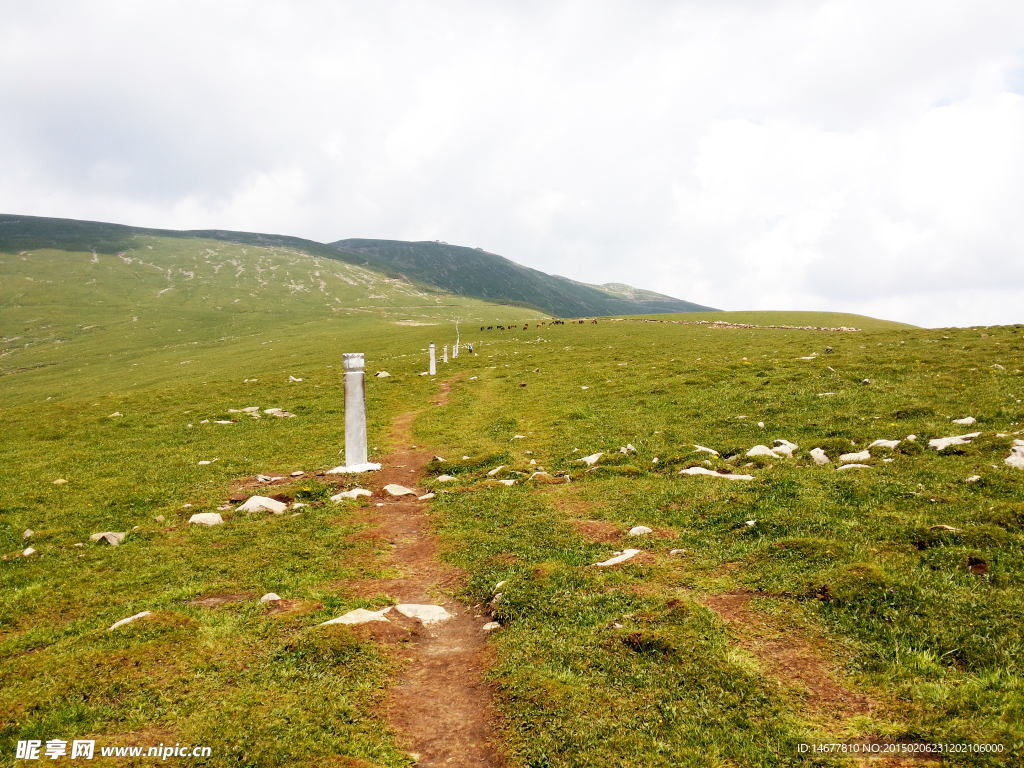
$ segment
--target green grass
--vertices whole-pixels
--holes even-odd
[[[368,371],[389,370],[390,379],[368,378],[370,446],[381,456],[393,416],[425,407],[440,383],[424,375],[426,342],[451,343],[455,317],[479,354],[443,366],[437,380],[462,372],[446,407],[425,409],[414,424],[415,441],[450,459],[432,511],[445,558],[468,571],[462,597],[479,605],[505,579],[491,671],[501,718],[498,739],[512,766],[790,765],[799,762],[798,742],[863,736],[1005,744],[1004,762],[1021,761],[1024,474],[1001,463],[1024,421],[1023,328],[922,330],[847,316],[794,313],[715,313],[708,318],[757,323],[863,327],[862,333],[716,329],[692,325],[622,322],[536,328],[537,315],[385,281],[359,267],[252,245],[138,235],[124,255],[46,249],[0,255],[1,414],[6,432],[0,461],[0,682],[0,760],[13,766],[13,743],[23,738],[100,738],[105,743],[194,743],[213,747],[209,764],[300,764],[345,757],[377,765],[410,765],[384,720],[383,703],[405,657],[318,622],[355,607],[378,607],[386,596],[360,597],[344,585],[351,579],[390,578],[380,545],[359,535],[355,505],[322,505],[323,489],[305,479],[286,492],[312,501],[299,517],[237,516],[210,530],[187,527],[189,514],[217,509],[240,477],[327,468],[342,462],[341,352],[365,351]],[[738,589],[749,591],[764,622],[809,642],[881,706],[873,715],[839,723],[811,713],[698,597]],[[577,517],[664,530],[639,544],[651,560],[600,571],[588,566],[625,545],[588,542],[572,523]],[[920,440],[875,455],[857,475],[811,464],[806,451],[820,445],[831,455],[914,433]],[[499,464],[527,473],[530,460],[573,477],[570,485],[490,487],[485,471]],[[677,475],[680,468],[705,462],[757,476],[750,484]],[[801,446],[792,460],[727,459],[782,437]],[[928,438],[977,430],[985,434],[970,447],[941,454],[919,448]],[[254,601],[269,590],[298,602],[290,613],[270,615]],[[250,405],[285,407],[298,418],[254,420],[235,411]],[[117,549],[88,542],[89,533],[132,530]],[[151,619],[107,633],[112,622],[145,609]],[[529,321],[530,331],[479,332],[479,326]],[[192,601],[221,593],[241,599],[210,609]],[[588,473],[576,458],[599,450],[611,453]],[[16,558],[26,527],[39,557]],[[948,757],[947,764],[998,764],[997,759]],[[967,570],[970,557],[990,565],[985,576]],[[692,452],[694,442],[720,451],[720,458]],[[967,414],[979,419],[976,428],[949,424]],[[256,264],[275,279],[256,280]]]

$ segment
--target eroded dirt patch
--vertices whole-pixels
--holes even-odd
[[[242,594],[218,594],[201,597],[188,601],[189,605],[201,606],[203,607],[214,608],[226,605],[244,602],[253,599],[252,595]]]
[[[760,661],[767,674],[772,675],[784,685],[797,689],[803,693],[808,713],[817,719],[844,720],[876,710],[877,703],[842,684],[838,672],[827,663],[807,639],[792,631],[784,634],[770,625],[766,619],[751,608],[751,594],[744,592],[729,592],[697,598],[701,603],[715,612],[736,629],[740,644]]]

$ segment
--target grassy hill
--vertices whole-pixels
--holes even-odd
[[[503,257],[478,249],[431,242],[411,242],[386,240],[344,239],[331,244],[342,250],[363,255],[369,264],[460,295],[471,296],[496,302],[531,306],[558,317],[606,316],[626,314],[715,311],[711,308],[647,291],[641,291],[622,284],[610,284],[613,288],[589,285],[522,266]]]
[[[423,636],[383,642],[355,629],[319,625],[354,608],[379,609],[396,602],[396,584],[408,575],[389,558],[414,532],[383,536],[366,521],[385,497],[334,504],[329,494],[375,481],[315,474],[341,462],[344,402],[339,373],[342,352],[365,351],[368,369],[392,374],[366,380],[371,456],[393,449],[395,418],[411,413],[414,445],[449,459],[406,481],[434,492],[428,523],[454,576],[436,586],[437,599],[460,598],[468,611],[485,611],[503,580],[483,663],[496,714],[494,739],[509,766],[768,766],[833,764],[833,759],[800,755],[799,744],[862,741],[968,745],[944,765],[1005,765],[1024,760],[1024,472],[1003,463],[1015,439],[1024,439],[1024,328],[921,329],[826,313],[712,313],[550,326],[538,312],[455,296],[290,246],[112,230],[104,246],[67,239],[0,244],[0,556],[0,765],[14,765],[17,740],[97,739],[99,744],[203,744],[214,750],[202,765],[414,765],[415,759],[388,714],[391,698]],[[216,511],[238,491],[269,493],[256,474],[281,476],[272,493],[305,506],[280,515],[223,511],[223,526],[188,526],[192,513]],[[455,318],[475,349],[424,377],[427,343],[453,343]],[[929,438],[977,431],[981,437],[941,453],[926,448]],[[744,455],[779,438],[796,443],[792,458]],[[619,567],[592,566],[628,547],[641,553]],[[241,408],[285,408],[296,418],[249,417]],[[694,468],[753,477],[749,482],[679,473]],[[88,538],[100,531],[128,532],[116,549]],[[768,325],[859,327],[857,332],[769,329]],[[285,611],[259,604],[259,596],[272,590],[289,601]],[[572,480],[558,485],[528,479],[538,467]],[[859,469],[839,470],[841,453],[865,451]],[[682,324],[701,319],[739,321],[759,328]],[[444,381],[453,381],[447,405],[431,404]],[[113,622],[143,611],[151,615],[111,632]],[[815,465],[812,448],[823,448],[831,462]],[[869,447],[877,439],[900,440],[895,448]],[[578,459],[601,452],[592,468]],[[628,537],[636,524],[652,533]]]

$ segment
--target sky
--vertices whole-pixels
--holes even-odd
[[[25,2],[0,0],[0,211],[178,229],[217,228],[285,234],[326,242],[351,237],[441,241],[489,250],[524,265],[590,283],[623,282],[725,310],[827,310],[853,312],[931,327],[1024,323],[1024,3],[1019,0],[628,0],[305,2]]]

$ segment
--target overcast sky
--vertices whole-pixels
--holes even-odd
[[[528,266],[591,283],[619,281],[725,309],[841,310],[932,326],[1024,322],[1024,2],[1017,0],[668,1],[348,2],[0,2],[0,211],[172,228],[225,228],[296,235],[324,242],[349,237],[433,240],[483,248]]]

